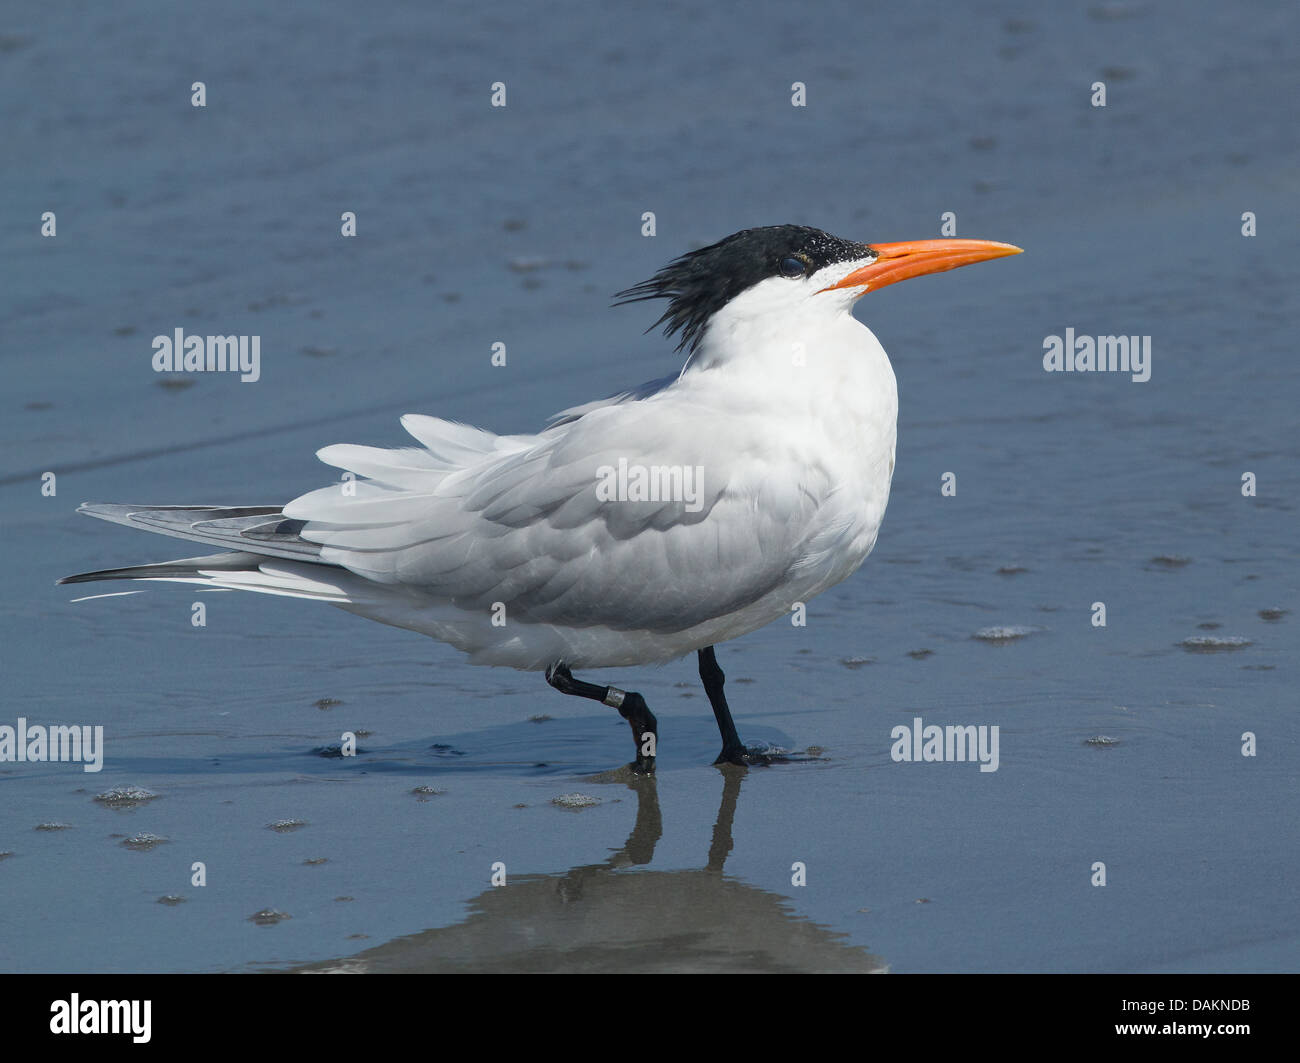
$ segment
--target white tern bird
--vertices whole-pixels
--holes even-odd
[[[279,506],[151,506],[83,504],[80,513],[222,548],[219,554],[69,576],[62,583],[117,579],[170,581],[312,599],[450,643],[477,664],[543,671],[552,687],[615,707],[633,728],[638,773],[654,771],[658,723],[640,694],[576,679],[572,670],[666,662],[694,651],[724,744],[717,762],[752,764],[764,759],[741,744],[727,704],[714,644],[752,632],[851,575],[871,552],[885,513],[895,461],[897,397],[893,368],[877,338],[851,314],[862,294],[904,279],[1020,252],[1009,244],[958,238],[864,245],[804,226],[751,228],[679,257],[647,281],[618,294],[621,303],[667,298],[660,323],[689,355],[680,374],[604,400],[565,410],[540,434],[503,435],[415,413],[401,420],[418,445],[394,450],[338,443],[318,451],[319,459],[352,475]]]

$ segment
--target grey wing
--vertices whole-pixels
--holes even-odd
[[[77,512],[127,526],[256,555],[328,564],[320,558],[320,545],[301,538],[302,521],[285,518],[280,506],[217,507],[211,506],[150,506],[84,503]]]
[[[733,448],[714,448],[713,427],[685,435],[642,403],[599,408],[540,437],[518,437],[470,466],[415,476],[406,470],[416,456],[345,445],[321,451],[322,460],[376,477],[353,484],[347,494],[337,486],[306,494],[285,506],[285,513],[308,522],[302,534],[323,546],[321,558],[380,583],[403,585],[469,612],[483,612],[497,602],[508,603],[511,616],[536,623],[679,631],[758,600],[778,586],[801,557],[808,516],[829,488],[769,476],[765,465],[742,458],[758,441],[741,441]],[[615,467],[624,456],[641,465],[680,465],[705,468],[698,499],[633,502],[602,499],[595,489],[600,467]],[[406,419],[428,446],[439,448],[439,434],[457,428],[443,421]],[[399,467],[385,472],[385,460]]]
[[[553,428],[569,424],[597,409],[641,400],[657,394],[675,383],[679,379],[680,373],[674,373],[602,399],[596,400],[562,410],[549,418],[548,427]]]

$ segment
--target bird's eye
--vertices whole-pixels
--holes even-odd
[[[801,260],[794,257],[787,257],[782,260],[779,266],[780,274],[787,278],[794,278],[803,276],[806,271],[806,264]]]

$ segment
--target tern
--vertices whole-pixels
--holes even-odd
[[[636,748],[633,772],[654,772],[658,721],[639,693],[577,679],[573,671],[668,662],[693,652],[724,744],[716,763],[755,764],[765,757],[742,744],[731,716],[714,647],[766,625],[855,573],[872,550],[884,517],[895,465],[897,394],[892,364],[874,334],[851,313],[860,296],[899,281],[1021,252],[1013,245],[965,238],[862,244],[801,225],[750,228],[677,258],[648,280],[616,294],[617,305],[666,298],[659,325],[687,356],[680,374],[561,412],[538,434],[502,435],[431,416],[408,414],[400,422],[419,445],[395,449],[336,443],[317,452],[322,462],[345,471],[340,481],[278,506],[155,506],[83,504],[79,513],[221,548],[218,554],[68,576],[61,583],[124,579],[187,583],[315,600],[449,643],[476,664],[541,671],[552,688],[614,707],[631,726]]]

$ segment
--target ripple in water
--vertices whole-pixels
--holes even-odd
[[[134,807],[155,799],[158,795],[144,788],[135,786],[118,786],[98,795],[92,799],[108,807],[119,808]]]
[[[150,851],[159,845],[167,842],[167,838],[148,832],[138,832],[122,842],[123,846],[134,851]]]
[[[552,799],[552,804],[568,809],[580,809],[601,804],[600,798],[575,792],[560,795]]]
[[[1014,625],[996,626],[980,629],[972,635],[973,639],[994,643],[1005,643],[1022,638],[1038,630],[1032,626]]]
[[[1212,653],[1236,650],[1252,645],[1251,640],[1237,636],[1220,637],[1210,636],[1196,636],[1187,638],[1179,644],[1189,652],[1198,653]]]

